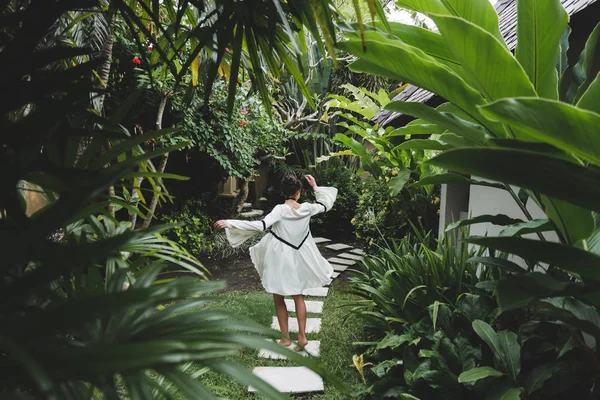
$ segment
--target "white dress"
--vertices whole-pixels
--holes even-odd
[[[256,233],[270,229],[269,233],[263,237],[261,241],[250,249],[251,259],[260,276],[263,286],[268,293],[284,295],[298,295],[309,289],[321,287],[331,283],[333,268],[321,255],[310,232],[309,225],[311,216],[330,210],[337,196],[337,189],[332,187],[314,187],[316,203],[302,203],[297,210],[285,204],[277,205],[262,221],[227,220],[229,228],[225,229],[227,237],[232,246],[236,248]]]

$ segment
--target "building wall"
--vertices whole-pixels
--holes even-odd
[[[510,217],[525,220],[527,219],[512,197],[507,191],[499,189],[477,185],[470,185],[468,213],[469,217],[474,217],[487,214],[504,214]],[[489,223],[471,225],[470,235],[485,236],[496,236],[504,228],[501,226],[493,225]],[[530,199],[527,203],[527,209],[533,218],[546,218],[545,213]],[[558,236],[553,232],[543,234],[547,240],[554,241],[558,241]],[[524,235],[525,238],[537,239],[537,234]],[[519,188],[513,186],[513,190],[518,194]],[[485,180],[481,178],[473,177],[477,180]]]

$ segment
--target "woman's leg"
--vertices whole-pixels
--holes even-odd
[[[303,346],[307,346],[308,342],[306,338],[306,327],[307,315],[306,306],[303,295],[293,295],[296,311],[299,329],[298,338],[298,343]],[[294,350],[299,351],[301,350],[298,346]]]
[[[288,319],[288,314],[286,304],[285,306],[284,296],[277,294],[273,294],[274,301],[276,310],[276,313],[280,327],[281,333],[287,338],[289,338]],[[287,346],[291,345],[291,341],[288,339],[278,341],[282,346]]]

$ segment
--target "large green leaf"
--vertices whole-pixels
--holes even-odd
[[[515,237],[492,237],[480,238],[472,237],[466,239],[468,242],[501,251],[518,255],[524,259],[547,263],[557,266],[582,277],[600,281],[600,256],[584,250],[563,244]]]
[[[406,184],[410,178],[411,174],[411,170],[404,170],[399,172],[397,176],[391,178],[389,184],[391,195],[394,196],[398,195],[403,189]]]
[[[486,100],[492,101],[508,97],[536,96],[536,91],[526,73],[503,43],[491,34],[476,25],[459,18],[447,16],[433,16],[434,20],[452,52],[461,65],[465,72],[465,78],[470,85],[478,90]],[[492,68],[496,65],[502,65],[502,68]]]
[[[409,45],[419,48],[439,62],[447,66],[457,72],[461,71],[460,65],[455,59],[441,35],[426,29],[412,25],[397,23],[390,23],[391,30],[391,34],[397,37]]]
[[[554,230],[554,226],[550,220],[546,219],[533,219],[535,220],[526,221],[507,226],[499,232],[499,236],[519,236],[527,234],[544,232]]]
[[[595,80],[591,83],[589,87],[578,102],[577,107],[591,111],[600,114],[600,73],[598,73]]]
[[[504,42],[498,26],[498,17],[494,8],[490,2],[478,0],[475,1],[471,0],[398,0],[397,5],[404,8],[420,12],[427,15],[436,14],[444,14],[462,18],[475,24],[494,35],[498,40]]]
[[[449,150],[427,161],[432,164],[461,173],[478,176],[535,190],[545,194],[591,210],[600,211],[600,174],[592,169],[538,153],[522,150],[506,149],[469,148],[463,149]]]
[[[484,400],[521,400],[521,392],[524,390],[520,387],[516,387],[516,386],[512,379],[507,377],[504,381],[499,384],[492,386],[487,392]]]
[[[504,374],[491,367],[477,367],[464,372],[459,375],[458,380],[461,383],[475,382],[481,379],[489,377],[496,377],[503,376]]]
[[[492,267],[504,269],[510,272],[517,274],[521,274],[525,272],[524,268],[513,262],[502,258],[494,257],[473,257],[467,260],[467,262],[472,263],[480,263]]]
[[[501,349],[497,334],[491,326],[485,322],[480,320],[476,320],[472,322],[472,326],[475,332],[490,348],[495,356],[498,360],[502,360],[502,349]]]
[[[527,73],[537,92],[542,97],[558,100],[558,73],[556,65],[559,58],[561,38],[568,23],[568,15],[560,0],[530,0],[526,1],[517,1],[518,14],[516,58]]]
[[[493,119],[497,119],[528,134],[534,139],[548,143],[573,154],[600,165],[600,135],[596,134],[597,127],[600,126],[600,115],[562,102],[538,98],[514,98],[500,100],[482,108],[483,113]]]
[[[457,117],[452,114],[439,111],[419,102],[411,102],[393,101],[386,105],[385,110],[398,112],[416,117],[427,121],[438,126],[442,127],[462,136],[477,145],[483,145],[487,144],[486,139],[486,133],[480,126],[476,125]],[[388,136],[404,136],[405,128],[398,128],[390,133]]]
[[[535,299],[554,296],[559,296],[583,294],[594,289],[592,288],[586,289],[584,284],[561,281],[557,280],[546,273],[534,272],[526,274],[511,275],[501,279],[497,287],[498,304],[502,312],[522,307]]]
[[[517,339],[517,335],[513,332],[507,331],[501,331],[497,333],[497,337],[502,356],[508,372],[515,382],[521,371],[521,364],[520,355],[521,349]]]
[[[424,52],[399,40],[388,39],[376,32],[366,32],[366,51],[363,47],[362,42],[359,38],[351,37],[346,41],[339,44],[340,48],[358,57],[358,60],[351,64],[351,69],[355,71],[385,76],[394,79],[416,85],[436,93],[452,102],[465,111],[472,117],[485,125],[485,120],[479,113],[476,106],[484,103],[483,97],[463,80],[459,75]]]
[[[363,163],[364,167],[369,169],[373,173],[378,176],[381,172],[379,165],[375,162],[373,160],[367,149],[360,143],[354,139],[343,134],[336,134],[333,140],[338,141],[342,143],[351,149],[356,155],[360,157]]]
[[[435,124],[423,123],[425,124],[418,124],[408,125],[398,128],[389,133],[393,136],[421,135],[426,135],[441,134],[446,131],[446,128],[440,126]]]
[[[530,395],[537,390],[541,389],[545,381],[551,378],[555,370],[557,370],[557,366],[553,364],[544,364],[533,369],[527,376],[525,382],[525,388],[528,395]]]
[[[572,297],[554,297],[539,301],[540,311],[558,319],[586,332],[596,337],[600,336],[600,314],[597,307],[586,304],[579,300]]]
[[[446,231],[447,231],[462,227],[480,223],[491,223],[495,225],[511,225],[523,222],[523,221],[519,219],[515,219],[502,214],[495,214],[493,215],[482,215],[475,217],[467,219],[460,220],[451,224],[447,225]]]
[[[588,39],[584,49],[581,54],[578,62],[573,69],[574,77],[574,85],[577,89],[577,93],[573,100],[576,104],[587,90],[593,80],[600,71],[600,64],[597,60],[600,53],[600,23],[598,23]]]
[[[571,204],[563,201],[545,196],[542,196],[542,201],[546,215],[552,220],[567,243],[574,245],[580,241],[588,238],[594,230],[595,224],[591,211]]]
[[[412,139],[414,140],[409,140],[396,147],[395,149],[402,150],[408,149],[413,150],[438,150],[438,151],[450,149],[454,147],[436,140],[430,139]]]
[[[494,182],[480,181],[468,178],[463,175],[455,173],[441,173],[439,174],[433,175],[425,177],[411,185],[412,186],[436,185],[439,184],[462,184],[477,185],[496,188],[497,189],[505,190],[506,189],[504,185]]]

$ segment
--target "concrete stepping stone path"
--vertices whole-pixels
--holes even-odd
[[[308,345],[305,347],[304,351],[298,353],[305,356],[310,355],[316,357],[318,357],[320,353],[320,341],[316,340],[312,340],[314,341],[309,341]],[[259,357],[268,359],[279,360],[283,360],[287,359],[287,357],[269,350],[263,349],[259,352]],[[296,344],[292,344],[287,348],[293,350]]]
[[[317,333],[320,331],[321,325],[321,318],[307,318],[306,327],[306,334]],[[288,317],[288,326],[289,332],[297,333],[299,331],[298,326],[298,320],[294,317]],[[271,328],[275,330],[280,330],[280,326],[277,317],[273,315],[273,319],[272,323]]]
[[[339,257],[354,260],[358,261],[362,260],[363,257],[358,255],[347,253],[341,253],[336,256]]]
[[[341,250],[350,249],[353,247],[345,244],[332,244],[330,245],[325,246],[326,248],[337,251]]]
[[[339,273],[343,272],[350,266],[346,265],[331,264],[334,270],[335,271]]]
[[[253,369],[253,374],[262,379],[283,393],[299,393],[320,392],[324,391],[324,384],[321,377],[306,367],[257,367]],[[355,265],[357,261],[361,260],[364,251],[342,243],[326,244],[327,249],[337,251],[348,250],[348,253],[342,253],[328,259],[333,268],[332,279],[336,278],[350,266]],[[314,334],[320,332],[322,322],[320,318],[307,318],[306,329],[306,334]],[[305,356],[309,355],[318,357],[320,353],[320,340],[311,340],[301,354]],[[305,300],[308,313],[318,314],[323,313],[323,301]],[[327,297],[329,290],[328,286],[305,290],[303,295],[313,297]],[[269,350],[263,349],[258,352],[258,357],[267,360],[285,360],[286,357]],[[298,333],[298,323],[296,318],[290,317],[288,321],[289,332]],[[295,302],[289,298],[284,300],[288,312],[296,312]],[[278,319],[275,315],[272,320],[271,329],[280,330]],[[331,242],[331,240],[323,237],[315,237],[314,240],[316,244]],[[255,388],[249,387],[249,392],[256,392]],[[296,344],[292,344],[289,348],[293,348]]]
[[[281,392],[288,393],[298,393],[319,392],[324,391],[324,384],[322,378],[316,373],[305,367],[258,367],[253,369],[253,373],[260,378],[264,380]],[[255,388],[249,387],[249,392],[256,392]]]
[[[303,292],[303,295],[307,296],[318,297],[327,297],[329,289],[325,287],[321,287],[321,288],[308,289]]]
[[[353,260],[345,259],[336,257],[332,257],[328,259],[327,260],[327,261],[333,264],[339,264],[348,265],[348,266],[356,264],[357,263]]]
[[[312,313],[322,313],[323,309],[323,302],[321,301],[311,301],[307,300],[305,301],[307,312]],[[285,302],[288,312],[296,312],[295,304],[294,300],[290,299],[285,299]]]

